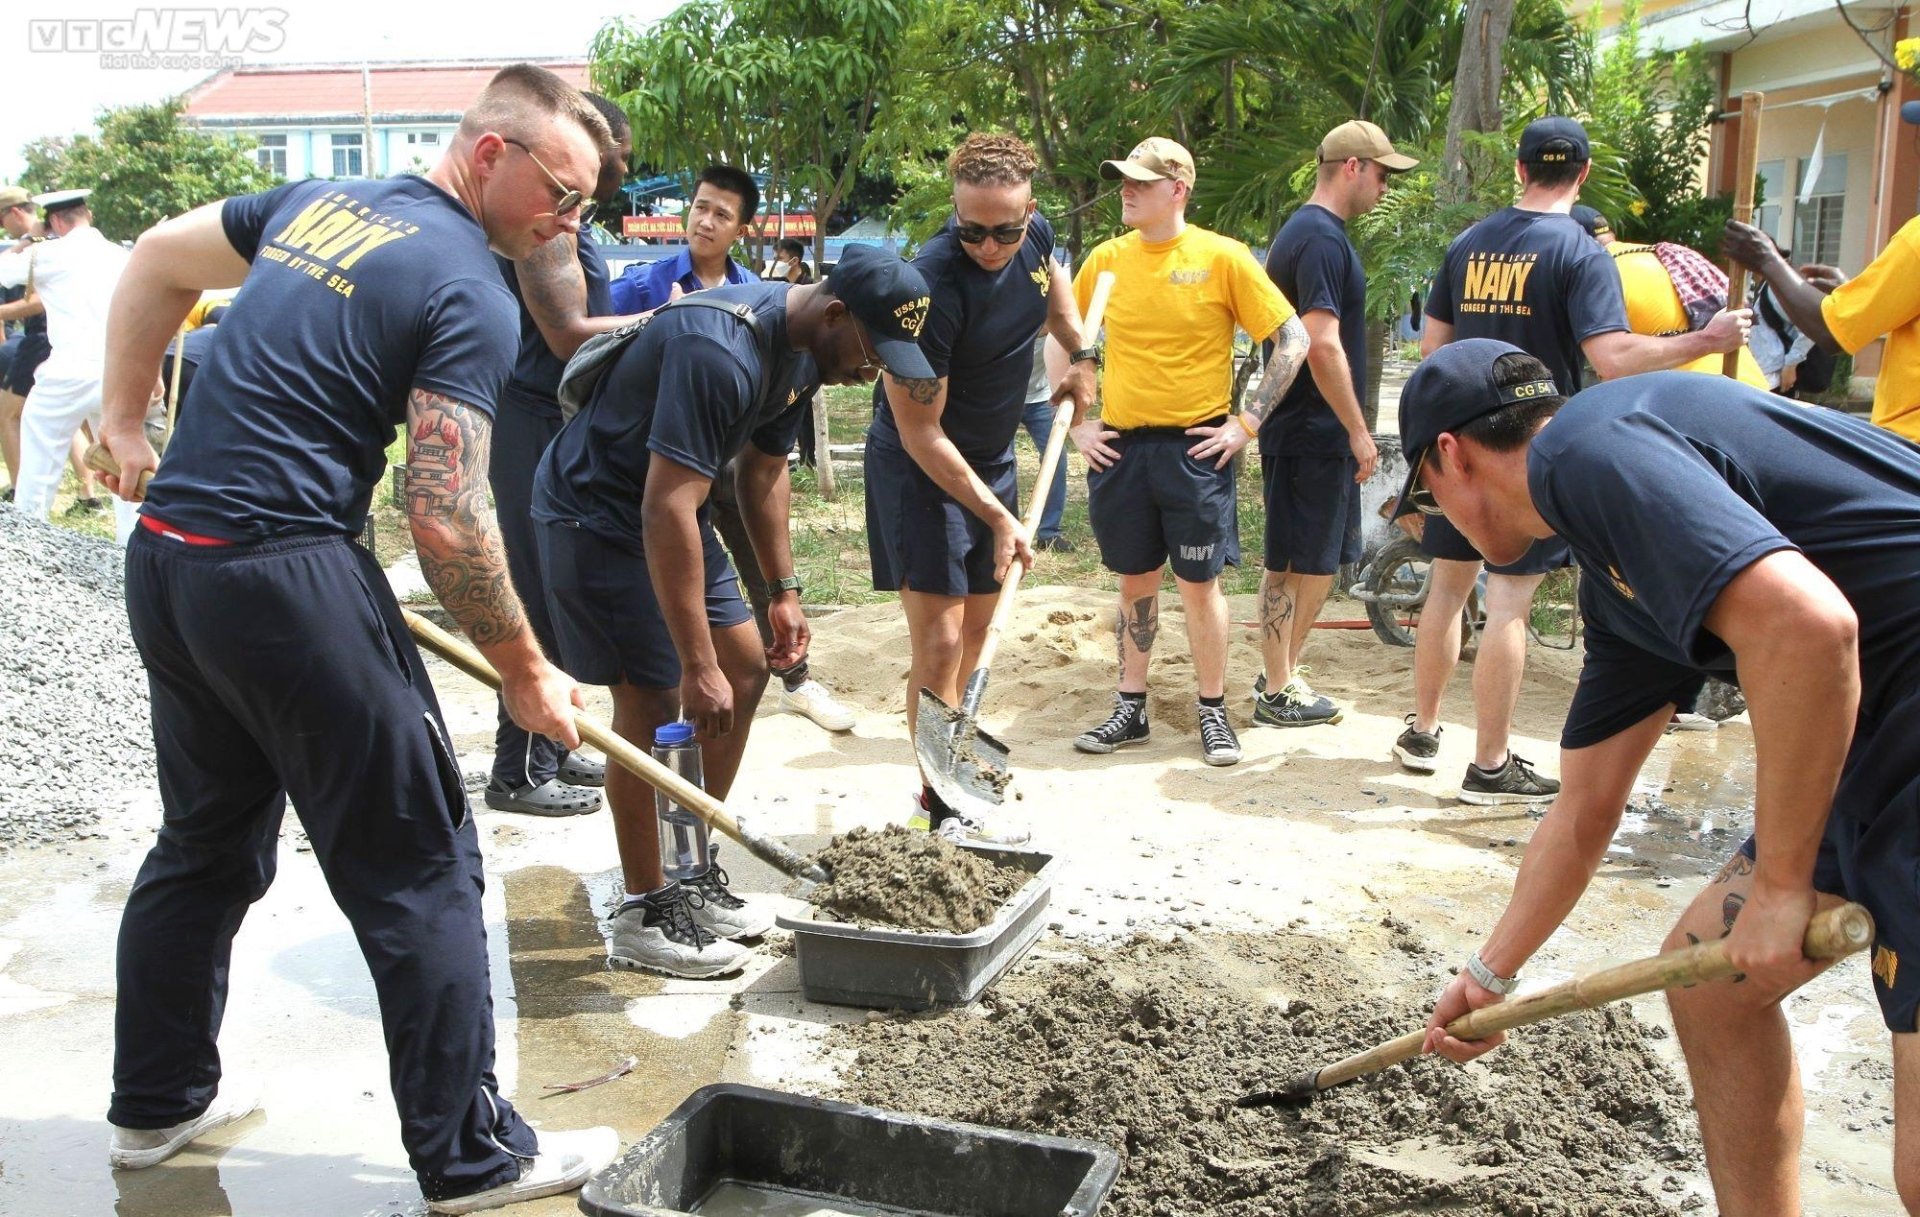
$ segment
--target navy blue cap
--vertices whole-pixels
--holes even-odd
[[[693,738],[693,724],[685,721],[674,721],[657,726],[654,733],[654,746],[666,745],[671,746],[688,743]]]
[[[833,296],[844,303],[870,336],[876,356],[890,374],[899,379],[934,380],[935,374],[917,343],[930,311],[930,292],[921,274],[897,255],[874,245],[853,244],[846,246],[826,281]]]
[[[1584,162],[1590,160],[1590,141],[1583,126],[1572,118],[1552,116],[1533,121],[1524,129],[1520,140],[1517,160],[1528,163],[1551,163]]]
[[[1605,215],[1595,208],[1582,204],[1576,204],[1571,209],[1571,217],[1596,239],[1612,235],[1610,224]]]
[[[1400,500],[1405,505],[1426,452],[1442,433],[1456,432],[1477,419],[1516,403],[1561,397],[1559,388],[1549,376],[1500,387],[1495,371],[1502,357],[1513,356],[1533,360],[1517,346],[1493,339],[1475,338],[1450,342],[1423,359],[1403,387],[1398,413],[1402,452],[1410,467]]]

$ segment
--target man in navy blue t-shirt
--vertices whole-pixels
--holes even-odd
[[[224,1087],[215,1041],[226,996],[228,953],[246,909],[271,883],[280,819],[293,801],[334,897],[354,928],[378,995],[403,1143],[431,1211],[473,1212],[576,1187],[618,1149],[611,1129],[534,1136],[496,1084],[481,859],[457,761],[426,672],[381,570],[356,537],[397,426],[410,438],[405,507],[424,574],[447,610],[503,677],[507,703],[521,725],[574,746],[578,688],[544,659],[509,580],[485,486],[490,428],[517,339],[514,306],[488,248],[518,259],[576,225],[609,136],[605,122],[572,88],[546,70],[520,64],[499,72],[465,116],[442,162],[425,178],[299,182],[197,209],[143,234],[111,304],[103,441],[121,469],[115,492],[136,502],[155,459],[142,425],[167,341],[204,288],[241,286],[151,486],[126,561],[130,630],[147,668],[164,823],[129,896],[119,937],[111,1162],[122,1169],[150,1166],[254,1107],[240,1087]]]
[[[1309,336],[1308,376],[1298,377],[1260,427],[1260,446],[1266,519],[1261,609],[1263,672],[1255,691],[1254,722],[1283,728],[1338,723],[1342,712],[1297,676],[1294,670],[1340,565],[1360,559],[1360,484],[1372,476],[1379,454],[1361,411],[1367,365],[1364,272],[1346,229],[1346,222],[1373,209],[1384,196],[1391,174],[1411,170],[1419,161],[1396,152],[1383,130],[1370,122],[1355,119],[1332,129],[1319,145],[1315,193],[1285,222],[1266,259],[1267,273],[1298,312]]]
[[[1508,910],[1435,1008],[1428,1047],[1465,1061],[1498,1042],[1461,1043],[1440,1030],[1455,1016],[1496,1001],[1573,907],[1604,857],[1639,769],[1663,734],[1674,705],[1708,673],[1738,677],[1748,700],[1757,757],[1754,833],[1680,918],[1665,946],[1721,938],[1744,978],[1673,990],[1668,997],[1689,1070],[1721,1213],[1796,1214],[1803,1107],[1781,1000],[1822,969],[1800,952],[1809,916],[1846,898],[1865,904],[1877,921],[1873,983],[1894,1042],[1899,1144],[1911,1137],[1920,1077],[1920,970],[1920,641],[1920,449],[1856,417],[1797,406],[1735,380],[1669,371],[1598,385],[1563,404],[1547,367],[1505,343],[1475,339],[1443,349],[1414,372],[1401,401],[1401,436],[1413,465],[1406,496],[1423,511],[1442,510],[1491,562],[1513,561],[1537,540],[1558,535],[1581,563],[1587,656],[1562,737],[1563,789],[1529,844]],[[1902,1152],[1894,1167],[1902,1196],[1920,1196],[1920,1159]]]
[[[642,748],[652,746],[656,729],[682,716],[698,729],[706,790],[723,800],[731,788],[770,665],[789,666],[805,655],[809,639],[788,537],[787,463],[803,398],[820,379],[843,384],[866,383],[884,366],[909,379],[932,375],[915,342],[928,311],[926,287],[913,268],[874,246],[854,245],[827,280],[815,285],[753,284],[694,293],[661,308],[609,363],[579,413],[550,445],[537,473],[533,506],[542,566],[562,663],[577,679],[611,688],[615,730]],[[609,963],[696,979],[738,970],[750,952],[730,939],[757,937],[772,920],[728,893],[720,867],[688,867],[677,882],[663,869],[653,793],[637,776],[610,771],[605,794],[614,819],[627,898],[614,917]],[[707,513],[713,482],[737,457],[734,488],[770,589],[771,648],[761,642]]]
[[[1519,202],[1472,226],[1453,242],[1429,296],[1421,345],[1423,356],[1458,338],[1493,338],[1511,343],[1545,363],[1563,395],[1577,391],[1582,353],[1604,379],[1667,368],[1740,346],[1751,320],[1748,310],[1723,311],[1701,330],[1664,338],[1631,333],[1617,271],[1606,253],[1569,214],[1589,170],[1590,144],[1581,124],[1562,116],[1531,122],[1521,135],[1516,170],[1523,188]],[[1511,752],[1508,741],[1525,667],[1528,618],[1534,594],[1547,572],[1567,564],[1565,545],[1549,540],[1504,566],[1489,568],[1485,623],[1480,635],[1474,673],[1476,749],[1459,789],[1462,802],[1489,805],[1550,799],[1560,785]],[[1403,764],[1417,772],[1433,772],[1438,762],[1440,705],[1460,652],[1461,615],[1482,569],[1481,556],[1446,518],[1427,519],[1421,547],[1434,561],[1415,654],[1415,706],[1393,751]]]
[[[517,358],[497,409],[488,472],[509,570],[537,639],[550,657],[557,653],[539,570],[530,512],[534,468],[563,421],[556,393],[565,364],[585,340],[625,319],[613,317],[607,264],[584,226],[579,234],[563,234],[520,263],[496,255],[500,273],[519,303],[520,336]],[[502,697],[498,707],[494,763],[483,799],[490,808],[539,815],[583,814],[599,809],[604,763],[566,751],[545,736],[527,731],[514,721]],[[614,141],[603,158],[594,196],[597,211],[608,210],[616,200],[631,152],[631,126],[620,108],[596,93],[582,94],[608,122]]]
[[[875,590],[899,591],[908,622],[911,653],[907,693],[908,737],[913,738],[920,690],[929,690],[951,706],[960,704],[963,684],[976,663],[1002,582],[1013,562],[1032,563],[1031,543],[1017,514],[1018,491],[1013,443],[1024,415],[1035,338],[1044,328],[1074,359],[1054,400],[1072,398],[1082,412],[1094,401],[1096,364],[1067,273],[1053,261],[1054,230],[1036,210],[1030,182],[1038,164],[1032,149],[1015,135],[974,132],[949,155],[955,214],[913,259],[933,300],[921,343],[933,375],[922,380],[890,373],[877,385],[866,450],[867,524]],[[909,822],[951,837],[1011,845],[1027,839],[1024,830],[997,829],[942,803],[924,777]]]

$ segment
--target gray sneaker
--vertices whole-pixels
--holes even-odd
[[[1459,796],[1462,802],[1477,805],[1494,805],[1532,802],[1550,799],[1560,791],[1561,783],[1557,780],[1539,775],[1528,762],[1510,751],[1507,760],[1501,768],[1490,772],[1470,763]]]
[[[698,896],[700,900],[688,902],[694,922],[704,930],[722,939],[758,938],[765,935],[775,924],[774,912],[762,903],[741,898],[730,891],[730,878],[717,861],[719,846],[711,846],[711,864],[704,875],[686,882]]]
[[[1256,693],[1253,716],[1256,724],[1278,727],[1295,727],[1338,724],[1342,718],[1342,713],[1332,700],[1318,694],[1297,677],[1276,694]]]
[[[693,904],[705,900],[699,893],[682,884],[672,883],[664,890],[627,903],[611,918],[612,932],[608,958],[608,967],[648,971],[675,977],[694,979],[710,978],[738,970],[753,952],[704,928],[695,917]]]
[[[1436,770],[1439,747],[1439,736],[1443,728],[1437,725],[1432,733],[1419,731],[1415,726],[1416,715],[1408,713],[1405,717],[1406,729],[1397,739],[1393,750],[1395,755],[1407,769],[1422,773],[1431,773]]]

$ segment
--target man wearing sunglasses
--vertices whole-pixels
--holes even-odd
[[[579,680],[610,687],[614,730],[641,748],[652,746],[655,729],[682,716],[696,727],[707,791],[724,800],[731,788],[771,666],[789,667],[804,658],[810,640],[789,540],[787,461],[805,401],[819,383],[869,384],[883,363],[910,379],[932,375],[915,342],[927,314],[927,291],[920,275],[894,255],[869,245],[852,245],[827,280],[802,287],[763,282],[718,288],[664,305],[609,363],[581,410],[550,444],[536,475],[533,509],[542,568],[563,666]],[[772,924],[764,909],[731,895],[717,866],[688,886],[668,880],[662,866],[653,791],[636,775],[612,769],[605,790],[618,844],[626,899],[613,918],[609,964],[693,979],[735,972],[752,952],[732,939],[756,937]],[[763,643],[710,519],[709,496],[731,465],[734,487],[771,599],[772,644]]]
[[[928,284],[933,304],[920,343],[933,375],[919,379],[892,368],[876,388],[865,458],[869,546],[875,589],[900,593],[908,624],[912,656],[907,685],[908,737],[912,739],[921,688],[958,706],[963,683],[975,665],[1002,581],[1015,561],[1031,566],[1032,548],[1017,514],[1018,490],[1013,443],[1024,413],[1035,338],[1045,330],[1075,359],[1054,397],[1083,413],[1093,400],[1095,359],[1067,274],[1052,261],[1053,229],[1037,212],[1030,183],[1038,165],[1032,148],[1013,134],[976,132],[966,137],[948,157],[955,212],[943,230],[928,241],[912,263]],[[952,837],[1006,844],[1025,841],[1025,831],[992,827],[947,808],[923,780],[909,822]]]
[[[1229,625],[1226,600],[1217,582],[1224,565],[1240,559],[1232,458],[1248,444],[1296,376],[1308,353],[1308,336],[1293,308],[1244,244],[1185,222],[1196,174],[1190,153],[1172,140],[1154,137],[1100,168],[1103,178],[1120,180],[1123,222],[1134,231],[1094,248],[1075,279],[1076,294],[1086,308],[1099,273],[1112,270],[1117,278],[1105,318],[1106,346],[1100,418],[1077,418],[1072,437],[1088,463],[1089,517],[1105,567],[1119,576],[1120,601],[1116,633],[1120,672],[1110,718],[1073,740],[1082,752],[1104,754],[1148,739],[1146,693],[1149,655],[1158,633],[1162,569],[1171,566],[1183,605],[1198,694],[1196,715],[1205,763],[1231,766],[1242,754],[1224,704]],[[1240,415],[1230,413],[1235,329],[1276,345],[1260,385]]]
[[[227,993],[230,945],[246,911],[272,881],[279,827],[291,799],[370,969],[384,1027],[401,1138],[430,1211],[468,1213],[575,1188],[618,1150],[611,1129],[534,1135],[497,1084],[480,850],[446,723],[384,575],[357,536],[398,425],[408,434],[405,508],[424,574],[449,613],[503,677],[507,704],[522,727],[576,747],[577,686],[546,660],[510,581],[486,487],[492,422],[518,339],[514,304],[488,250],[518,259],[578,225],[578,194],[592,186],[611,136],[602,116],[554,74],[523,63],[500,71],[464,116],[445,156],[426,177],[298,182],[190,211],[141,235],[109,310],[103,441],[120,468],[114,491],[135,502],[156,462],[143,423],[166,345],[204,288],[241,287],[150,487],[127,556],[127,615],[146,668],[165,821],[128,898],[119,941],[111,1163],[124,1170],[152,1166],[254,1108],[244,1087],[225,1085],[215,1039]]]
[[[1563,395],[1577,391],[1583,354],[1604,379],[1673,367],[1702,356],[1739,348],[1751,319],[1748,310],[1722,310],[1700,329],[1666,338],[1632,333],[1618,274],[1606,253],[1570,215],[1589,170],[1590,144],[1582,125],[1567,117],[1547,117],[1527,125],[1520,140],[1516,169],[1522,192],[1516,204],[1478,222],[1453,241],[1429,295],[1421,345],[1425,356],[1456,339],[1481,336],[1509,342],[1544,362]],[[1548,572],[1568,565],[1566,546],[1550,537],[1506,565],[1488,567],[1486,622],[1480,636],[1473,681],[1476,718],[1475,752],[1459,788],[1461,801],[1485,806],[1550,799],[1560,787],[1508,746],[1526,663],[1528,617],[1534,594]],[[1421,550],[1435,561],[1415,647],[1415,706],[1393,748],[1409,770],[1430,774],[1438,768],[1441,703],[1459,656],[1462,611],[1483,569],[1481,555],[1446,517],[1425,520]]]
[[[1481,338],[1446,346],[1417,368],[1401,396],[1400,435],[1413,464],[1407,496],[1446,515],[1491,562],[1511,562],[1539,539],[1558,535],[1580,560],[1586,656],[1560,742],[1564,788],[1532,835],[1505,912],[1436,1003],[1426,1047],[1462,1062],[1494,1049],[1503,1037],[1461,1042],[1443,1031],[1452,1018],[1499,1001],[1575,906],[1609,850],[1637,775],[1664,732],[1676,702],[1709,674],[1738,678],[1748,702],[1756,753],[1753,832],[1679,918],[1663,949],[1722,939],[1739,976],[1667,993],[1687,1065],[1719,1213],[1734,1217],[1797,1214],[1806,1112],[1782,1000],[1826,967],[1801,957],[1809,916],[1846,898],[1866,904],[1877,926],[1869,973],[1893,1042],[1895,1181],[1908,1213],[1920,1213],[1920,1160],[1911,1142],[1920,1106],[1920,702],[1920,448],[1861,418],[1798,405],[1729,378],[1666,371],[1600,384],[1564,402],[1547,366],[1507,344]]]

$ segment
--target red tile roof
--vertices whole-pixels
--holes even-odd
[[[360,64],[286,67],[257,66],[223,70],[188,92],[185,112],[187,119],[219,123],[241,119],[280,121],[362,114],[363,86]],[[371,64],[372,109],[376,119],[389,115],[458,117],[504,63]],[[579,88],[589,85],[585,60],[540,63]]]

